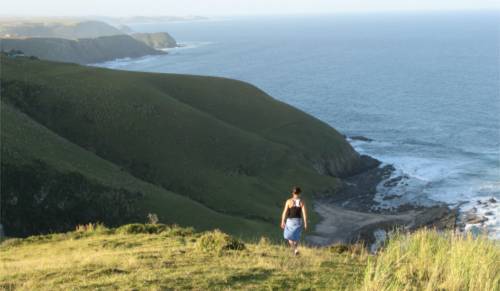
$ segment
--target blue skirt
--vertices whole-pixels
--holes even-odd
[[[301,234],[302,230],[302,219],[300,218],[287,218],[284,231],[284,237],[286,240],[299,241],[300,239]]]

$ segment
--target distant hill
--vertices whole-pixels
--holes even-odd
[[[341,185],[338,177],[357,172],[363,167],[360,157],[335,129],[295,108],[276,100],[250,84],[224,78],[120,71],[24,58],[13,58],[2,56],[1,61],[1,78],[2,204],[1,219],[8,235],[25,235],[34,233],[70,229],[77,223],[100,221],[113,225],[133,221],[144,221],[148,212],[157,213],[162,222],[194,226],[199,229],[220,228],[232,233],[248,236],[276,232],[283,200],[288,196],[291,185],[300,184],[305,190],[306,197],[327,190],[332,193]]]
[[[41,37],[22,39],[0,39],[0,47],[2,51],[21,50],[27,55],[35,56],[41,59],[84,64],[102,62],[120,58],[134,58],[149,55],[163,54],[163,52],[156,50],[142,42],[138,41],[130,36],[121,34],[123,35],[105,36],[94,38],[85,38],[76,40],[72,40],[59,38],[47,38]]]
[[[126,34],[130,34],[134,32],[133,31],[129,26],[122,24],[121,24],[117,26],[120,31]]]
[[[12,22],[14,21],[0,23],[0,37],[5,38],[9,37],[14,38],[41,37],[48,38],[64,38],[68,39],[91,38],[124,34],[121,30],[101,21],[56,21],[37,22],[22,21]]]
[[[158,49],[170,48],[177,47],[177,43],[175,39],[169,34],[165,32],[158,32],[156,33],[135,33],[131,34],[132,37],[144,43],[153,48]]]
[[[195,21],[199,21],[208,20],[208,17],[200,16],[132,16],[130,17],[102,17],[98,18],[111,23],[119,23],[123,24],[138,23],[159,23],[172,22]]]

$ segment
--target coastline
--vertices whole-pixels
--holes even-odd
[[[321,221],[317,224],[311,234],[306,236],[306,243],[317,246],[324,246],[339,243],[352,243],[362,241],[369,246],[377,241],[377,232],[386,232],[398,228],[410,231],[423,227],[434,227],[439,230],[446,229],[453,229],[457,226],[458,208],[451,208],[443,203],[438,203],[432,206],[422,206],[410,204],[401,205],[397,208],[385,209],[376,208],[378,204],[374,199],[377,192],[377,186],[395,178],[390,178],[395,168],[391,165],[382,165],[380,161],[362,154],[364,165],[359,173],[342,179],[343,186],[337,193],[322,193],[317,196],[313,204],[313,209],[321,216]]]
[[[484,49],[488,39],[485,22],[470,20],[468,27],[475,27],[485,33],[474,36],[463,33],[455,20],[464,21],[463,17],[436,18],[436,24],[447,24],[438,28],[441,36],[451,37],[460,44],[461,50],[442,42],[445,58],[436,60],[442,73],[425,86],[418,86],[403,77],[417,74],[421,81],[437,71],[430,65],[420,66],[430,60],[424,52],[417,49],[418,45],[409,47],[405,45],[408,35],[403,32],[404,27],[414,29],[414,23],[398,18],[398,29],[382,27],[373,31],[374,38],[383,40],[390,35],[399,42],[384,49],[376,47],[381,58],[373,59],[372,51],[364,49],[366,44],[351,43],[359,53],[353,55],[351,51],[339,49],[337,42],[316,31],[317,25],[326,25],[334,30],[336,21],[312,19],[304,20],[304,28],[319,45],[310,50],[305,41],[290,47],[272,36],[278,31],[284,39],[293,41],[294,35],[288,35],[284,25],[266,22],[273,30],[260,32],[256,29],[265,19],[254,21],[235,21],[231,24],[254,33],[249,35],[248,43],[232,42],[241,37],[236,31],[225,30],[226,25],[213,25],[213,29],[205,30],[197,25],[170,26],[158,25],[154,29],[168,31],[181,40],[212,41],[208,47],[200,46],[191,50],[173,49],[171,57],[162,56],[123,63],[114,63],[115,69],[209,75],[241,79],[257,85],[273,97],[307,112],[349,135],[348,139],[357,151],[394,165],[396,171],[393,175],[407,174],[387,194],[382,184],[375,200],[389,206],[415,202],[426,205],[428,199],[439,200],[453,207],[460,205],[460,217],[473,232],[486,227],[492,238],[500,240],[500,203],[491,203],[490,198],[500,202],[499,182],[498,137],[495,125],[498,120],[491,105],[495,99],[494,81],[486,68],[496,69],[493,65],[496,54],[488,53],[474,66],[462,66],[460,62],[449,62],[458,59],[464,50],[473,55],[479,49]],[[420,29],[418,36],[432,41],[436,35]],[[468,80],[463,80],[453,72],[463,70],[467,70]],[[363,60],[363,72],[356,66],[349,66],[353,60]],[[479,91],[485,102],[476,102],[468,94],[476,95]],[[349,34],[338,34],[339,40],[350,44]],[[453,85],[466,81],[469,91]],[[361,26],[347,24],[346,29],[353,32]],[[298,19],[283,19],[283,23],[293,25]],[[390,66],[396,57],[404,66]],[[440,108],[448,108],[437,115],[431,113]],[[440,101],[448,107],[430,106]],[[380,68],[387,68],[386,75],[379,75]],[[352,198],[346,207],[357,200]],[[327,59],[332,65],[324,65]],[[282,58],[275,58],[277,52]],[[363,29],[373,29],[368,25]],[[363,77],[356,80],[353,76]],[[385,91],[388,87],[395,90]],[[443,93],[436,96],[433,92]],[[242,53],[248,57],[242,59]],[[337,82],[331,82],[332,76]],[[462,115],[464,109],[468,114]]]

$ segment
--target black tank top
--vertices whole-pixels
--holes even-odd
[[[300,199],[293,199],[292,202],[293,202],[293,206],[288,208],[287,213],[287,218],[301,218],[302,213],[301,202],[300,204]]]

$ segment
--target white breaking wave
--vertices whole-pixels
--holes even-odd
[[[188,49],[198,48],[204,46],[208,45],[213,44],[213,42],[203,41],[188,41],[184,42],[177,42],[178,46],[177,47],[169,48],[165,48],[160,50],[165,51],[170,53],[174,53]]]
[[[401,155],[401,151],[394,152],[395,144],[375,141],[369,142],[347,139],[358,152],[375,157],[385,164],[392,164],[395,169],[391,177],[378,186],[375,201],[379,203],[379,207],[386,209],[393,208],[406,203],[427,206],[440,202],[444,202],[452,207],[459,207],[461,213],[461,219],[465,219],[464,214],[473,210],[480,217],[486,217],[486,221],[474,224],[466,224],[465,229],[479,232],[483,228],[487,230],[490,237],[496,239],[500,239],[500,182],[497,178],[498,171],[494,169],[490,170],[482,169],[481,174],[475,173],[474,158],[463,157],[451,160],[444,157],[440,158],[433,157],[425,158],[417,156]],[[384,183],[401,176],[393,185],[385,187]]]
[[[135,58],[121,58],[109,61],[98,63],[88,65],[92,66],[101,67],[113,69],[119,69],[128,68],[139,65],[144,64],[152,63],[156,59],[161,58],[166,56],[164,55],[148,55],[143,57]],[[190,41],[186,42],[178,42],[179,47],[160,49],[162,51],[168,52],[167,56],[171,55],[175,55],[185,50],[197,48],[208,45],[213,44],[213,42],[201,41]]]

